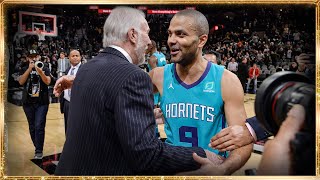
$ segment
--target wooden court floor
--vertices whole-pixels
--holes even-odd
[[[8,141],[5,144],[5,176],[48,176],[50,175],[40,168],[31,161],[34,155],[34,149],[28,130],[28,124],[25,115],[21,106],[17,106],[8,102],[5,107],[5,118],[6,126],[4,138]],[[63,147],[65,139],[63,114],[60,114],[59,103],[54,103],[49,105],[49,110],[47,116],[46,128],[45,131],[44,156],[60,153]],[[261,158],[260,154],[252,153],[249,161],[239,170],[232,175],[244,175],[244,170],[247,169],[257,168]],[[254,110],[254,105],[255,95],[247,94],[244,101],[246,111],[249,118],[255,115]],[[163,126],[159,126],[161,137],[165,136],[163,130]]]

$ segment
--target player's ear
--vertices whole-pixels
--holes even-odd
[[[199,47],[203,48],[206,43],[208,39],[208,35],[206,34],[202,34],[204,35],[200,35],[199,38],[199,43],[198,47]]]

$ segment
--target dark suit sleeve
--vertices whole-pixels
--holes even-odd
[[[250,125],[254,131],[257,137],[257,141],[262,140],[267,138],[272,135],[266,130],[265,129],[259,122],[256,117],[256,116],[249,118],[246,120]]]
[[[119,137],[121,146],[131,167],[135,170],[137,174],[174,174],[178,172],[198,169],[201,166],[193,160],[192,153],[195,152],[200,156],[205,157],[205,153],[203,149],[197,147],[193,148],[188,148],[169,145],[160,141],[155,135],[155,121],[153,111],[153,106],[152,85],[148,74],[140,70],[131,74],[118,93],[115,110],[115,123],[116,131]]]

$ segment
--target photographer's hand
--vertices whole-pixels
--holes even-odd
[[[34,67],[35,69],[39,75],[44,74],[44,71],[42,69],[35,66]]]
[[[30,73],[32,70],[35,66],[35,65],[34,61],[29,61],[29,65],[28,70]]]
[[[44,70],[35,66],[35,68],[37,72],[41,78],[42,81],[47,85],[49,85],[51,81],[51,80],[50,76],[46,76],[44,71],[42,71]]]
[[[294,105],[290,111],[288,112],[286,120],[282,124],[277,134],[274,139],[267,141],[264,147],[264,152],[258,170],[258,175],[289,175],[291,171],[290,170],[292,158],[291,160],[290,156],[291,152],[290,151],[290,141],[295,138],[295,135],[301,128],[305,119],[305,111],[302,105]]]
[[[299,65],[304,64],[314,64],[314,60],[315,61],[311,54],[301,53],[300,55],[296,57],[296,60]],[[314,55],[313,56],[314,58]]]
[[[18,82],[19,82],[20,85],[24,85],[33,69],[35,65],[34,66],[34,61],[29,58],[27,58],[29,62],[29,66],[28,67],[19,78]]]

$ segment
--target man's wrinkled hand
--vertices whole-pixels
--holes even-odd
[[[224,159],[224,158],[214,153],[207,150],[205,150],[207,158],[203,158],[199,156],[195,153],[193,153],[193,156],[194,160],[200,164],[201,164],[201,167],[198,169],[194,171],[183,172],[176,174],[181,176],[192,175],[225,175],[226,170],[225,172],[224,166],[220,163],[223,163]]]
[[[64,90],[67,89],[71,89],[71,88],[73,84],[73,82],[75,78],[75,76],[71,75],[67,75],[60,77],[56,82],[54,88],[53,94],[57,97],[59,97]]]
[[[224,162],[225,158],[212,152],[208,150],[205,150],[207,158],[213,163],[213,164],[218,165],[222,164]]]

